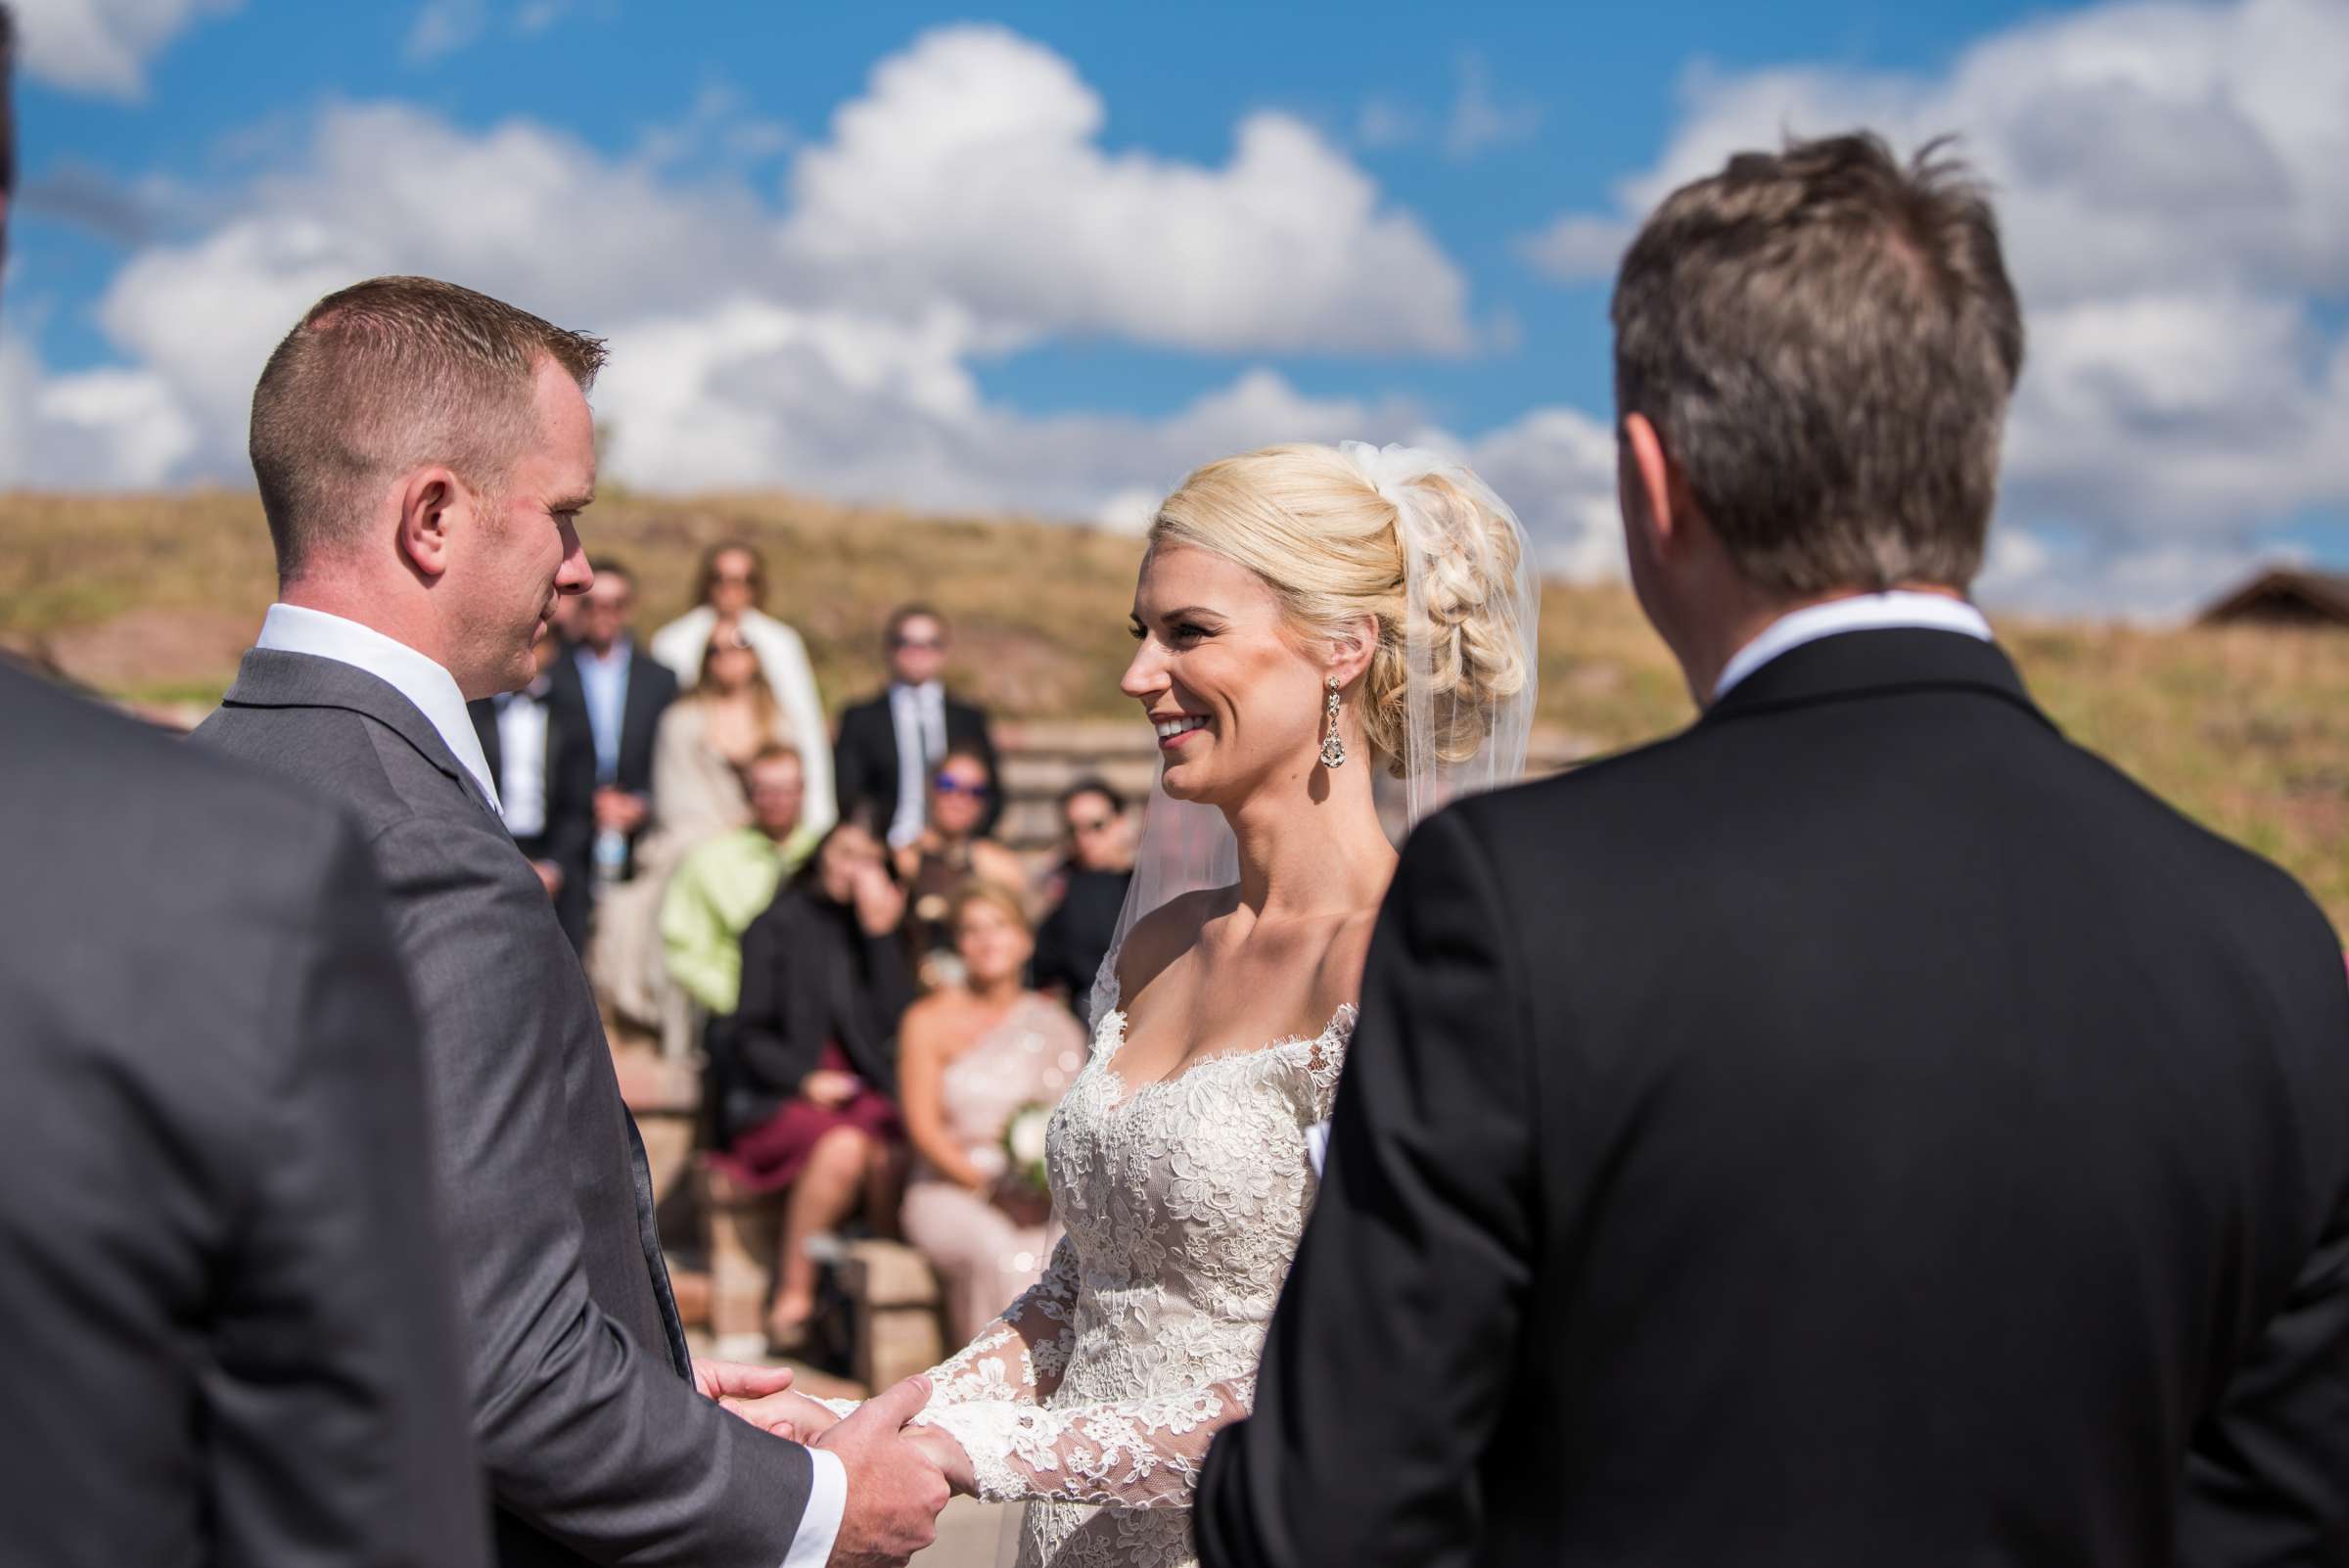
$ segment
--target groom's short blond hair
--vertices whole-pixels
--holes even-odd
[[[283,577],[297,574],[319,554],[355,541],[389,482],[422,464],[444,463],[467,484],[494,495],[535,430],[534,380],[539,363],[551,358],[586,392],[606,357],[601,340],[564,329],[474,290],[431,278],[390,275],[330,294],[311,307],[272,353],[254,390],[249,449]]]
[[[1964,587],[1979,570],[1992,512],[2004,412],[2022,363],[2024,331],[1990,203],[1964,167],[1930,143],[1905,167],[1876,135],[1855,133],[1734,156],[1721,172],[1676,190],[1645,224],[1625,258],[1612,303],[1618,415],[1644,414],[1740,572],[1757,584],[1787,595],[1917,581]]]

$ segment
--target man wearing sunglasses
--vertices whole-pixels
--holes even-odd
[[[984,757],[990,780],[1001,776],[985,711],[948,695],[942,681],[949,644],[945,619],[928,606],[916,604],[899,607],[889,619],[887,639],[892,680],[884,692],[844,712],[835,754],[838,803],[844,813],[860,807],[888,825],[888,843],[900,849],[917,841],[928,824],[926,785],[949,751],[971,749]],[[988,797],[978,832],[990,834],[1001,812],[1000,791]]]

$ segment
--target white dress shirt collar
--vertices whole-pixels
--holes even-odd
[[[363,624],[324,612],[279,603],[269,608],[256,646],[262,649],[304,654],[348,665],[386,681],[416,707],[477,784],[493,809],[500,809],[498,794],[460,688],[449,671],[429,657]]]
[[[1718,703],[1748,676],[1778,657],[1808,643],[1850,631],[1902,628],[1943,630],[1993,641],[1992,628],[1977,609],[1965,601],[1938,594],[1910,591],[1894,591],[1844,598],[1793,611],[1774,622],[1731,658],[1716,682],[1711,701]]]

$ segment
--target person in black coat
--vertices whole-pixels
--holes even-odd
[[[449,1266],[435,1224],[424,1083],[410,994],[396,960],[383,893],[359,835],[321,800],[55,690],[0,662],[0,812],[40,829],[14,846],[0,890],[0,1052],[10,1076],[0,1106],[0,1557],[66,1568],[139,1563],[480,1568],[489,1560],[487,1508],[469,1424]]]
[[[925,824],[929,774],[951,749],[974,749],[985,759],[990,778],[1000,779],[1001,772],[984,710],[948,695],[942,682],[950,637],[944,618],[925,605],[907,605],[892,613],[886,633],[893,680],[880,694],[844,712],[834,755],[837,805],[844,817],[858,810],[883,827],[888,845],[899,849],[915,840]],[[989,803],[978,833],[990,835],[1002,812],[1002,794],[998,790]]]
[[[2056,731],[1961,594],[1982,560],[2002,422],[2023,339],[1987,202],[1931,155],[1905,168],[1871,136],[1747,155],[1669,199],[1629,251],[1615,299],[1621,488],[1633,583],[1706,712],[1685,734],[1557,779],[1468,801],[1423,824],[1407,846],[1371,946],[1322,1187],[1268,1333],[1252,1417],[1223,1431],[1205,1464],[1195,1524],[1206,1568],[1978,1564],[2014,1568],[2225,1568],[2349,1563],[2349,989],[2335,933],[2285,873],[2191,823]]]
[[[468,703],[468,710],[498,794],[508,831],[546,886],[567,938],[576,951],[584,951],[590,913],[596,779],[594,747],[582,708],[557,702],[550,670],[563,663],[552,631],[542,633],[535,651],[539,677],[527,689]]]
[[[1123,799],[1104,780],[1084,777],[1064,791],[1058,803],[1068,846],[1053,907],[1038,927],[1032,972],[1036,989],[1060,995],[1082,1022],[1090,1023],[1090,993],[1116,930],[1133,871]]]
[[[741,1001],[730,1022],[713,1034],[713,1068],[722,1148],[713,1161],[724,1175],[749,1191],[790,1189],[769,1333],[778,1347],[797,1344],[814,1308],[815,1266],[806,1243],[867,1205],[886,1220],[901,1132],[895,1102],[895,1031],[916,992],[898,930],[906,906],[879,842],[862,820],[852,817],[835,825],[801,870],[743,934]]]
[[[487,1568],[488,1507],[469,1428],[451,1277],[430,1200],[428,1092],[415,1049],[413,1000],[393,954],[386,899],[359,834],[324,802],[46,685],[0,655],[0,813],[19,828],[0,886],[0,1557],[57,1568],[169,1562],[191,1568]],[[0,5],[0,257],[14,180],[13,19]]]
[[[590,736],[594,766],[593,830],[604,837],[600,871],[607,879],[632,876],[635,846],[654,818],[658,803],[653,800],[654,748],[661,715],[679,694],[678,677],[637,644],[628,627],[635,604],[634,577],[621,561],[605,558],[590,562],[595,576],[576,617],[579,637],[548,670],[555,700],[572,725],[583,725]]]

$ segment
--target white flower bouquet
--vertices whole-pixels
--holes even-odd
[[[1048,1196],[1048,1180],[1045,1168],[1048,1127],[1053,1107],[1037,1102],[1029,1102],[1015,1111],[1006,1124],[1002,1144],[1008,1163],[1006,1178],[1026,1186],[1038,1198]]]

